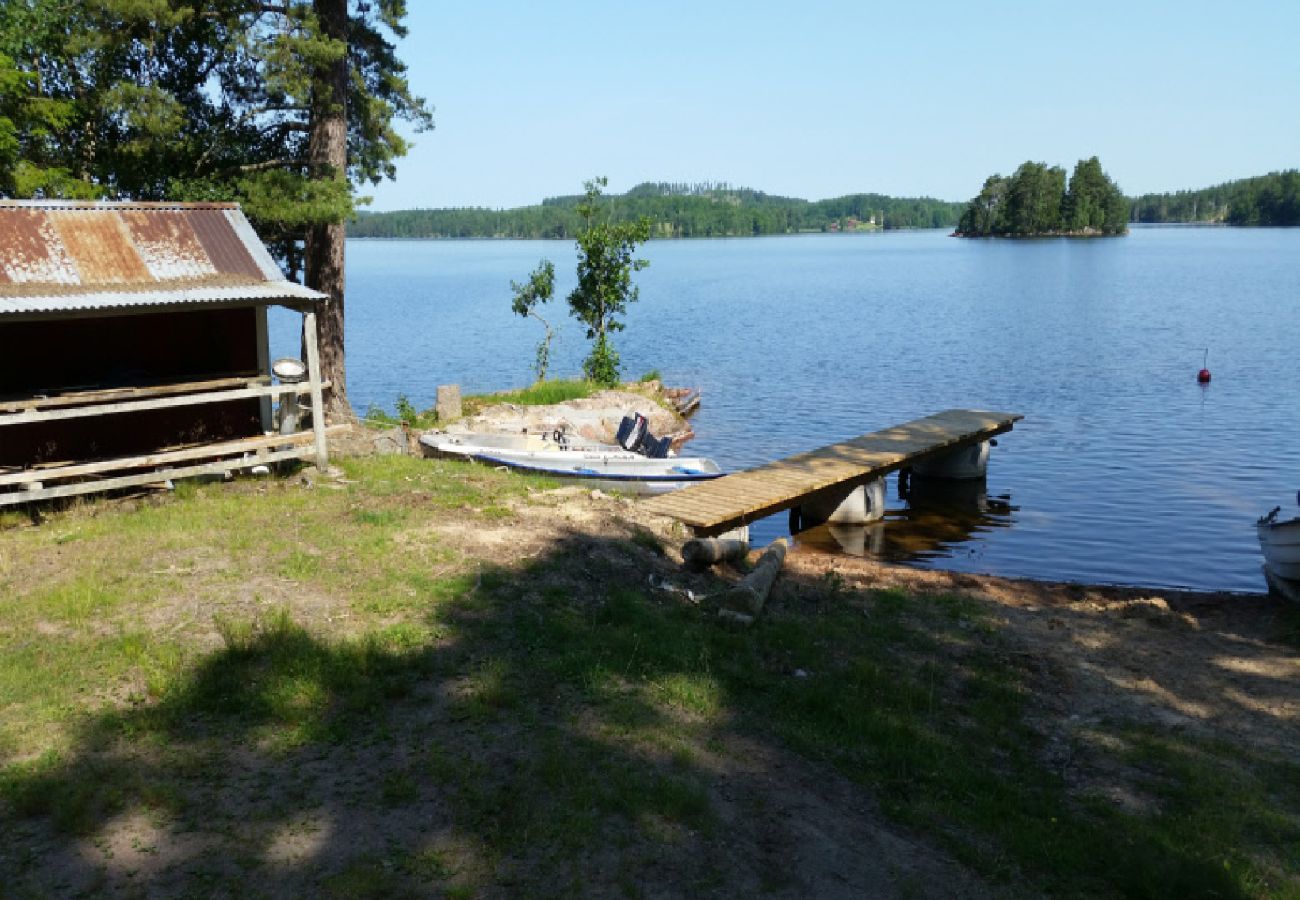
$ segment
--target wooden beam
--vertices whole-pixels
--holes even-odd
[[[258,370],[261,376],[269,380],[271,374],[269,352],[269,339],[267,306],[259,306],[254,311],[255,319],[257,362]],[[273,417],[272,402],[271,397],[263,397],[260,401],[261,427],[263,431],[270,432],[272,428]]]
[[[41,489],[0,493],[0,507],[131,487],[162,483],[167,480],[222,473],[256,465],[292,459],[301,459],[311,454],[311,449],[304,447],[265,453],[253,462],[237,458],[171,469],[164,468],[154,472],[109,478],[53,487],[42,487]]]
[[[328,466],[328,458],[325,429],[323,395],[316,316],[314,309],[304,312],[303,325],[304,342],[306,350],[312,411],[312,422],[315,438],[316,466],[323,470]]]
[[[88,389],[51,392],[47,395],[35,396],[9,397],[0,400],[0,413],[83,405],[109,401],[167,396],[221,389],[271,384],[270,378],[254,375],[247,375],[187,382],[103,389]]]
[[[762,612],[775,580],[783,565],[788,551],[789,543],[785,538],[779,538],[766,549],[753,569],[741,582],[730,589],[724,596],[723,603],[733,609],[740,607],[751,617],[755,618]]]
[[[269,449],[307,446],[314,442],[314,433],[300,432],[292,435],[273,435],[207,444],[180,449],[159,451],[151,454],[42,468],[36,468],[15,472],[0,474],[0,487],[72,478],[130,469],[158,467],[186,461],[253,452],[260,453]],[[337,426],[336,430],[343,431],[349,426]]]
[[[687,542],[683,547],[681,553],[685,564],[690,568],[703,569],[721,561],[740,560],[749,553],[749,541],[740,539],[695,538]]]
[[[44,410],[36,409],[13,413],[0,413],[0,426],[39,423],[50,421],[216,403],[265,397],[277,397],[283,394],[304,394],[320,388],[297,384],[293,385],[261,385],[250,387],[195,393],[156,399],[94,404],[75,408]]]

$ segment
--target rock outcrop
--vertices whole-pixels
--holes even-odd
[[[604,443],[614,443],[619,424],[624,417],[639,413],[647,418],[649,431],[659,437],[671,436],[674,449],[695,435],[684,418],[664,407],[646,393],[628,390],[605,390],[586,398],[545,406],[528,406],[506,403],[486,407],[476,414],[448,424],[444,429],[451,433],[548,433],[559,430],[568,434]]]

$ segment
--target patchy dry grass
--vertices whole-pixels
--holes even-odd
[[[1047,677],[991,604],[964,596],[866,587],[837,575],[786,578],[767,618],[748,632],[721,627],[710,606],[645,590],[648,570],[711,596],[722,582],[674,570],[664,536],[625,522],[623,501],[546,490],[546,483],[462,464],[389,457],[346,462],[342,481],[301,478],[194,487],[156,502],[87,504],[33,529],[11,518],[0,533],[0,819],[0,866],[13,890],[38,895],[137,891],[167,895],[251,893],[367,897],[431,893],[446,896],[701,895],[958,895],[1295,896],[1300,800],[1295,762],[1273,751],[1120,721],[1095,723],[1095,745],[1151,802],[1131,809],[1074,787],[1049,757],[1038,696]]]
[[[550,379],[537,382],[527,388],[490,394],[467,396],[464,401],[465,415],[473,415],[488,406],[505,403],[518,405],[541,406],[561,403],[572,400],[586,398],[605,388],[591,381],[564,379]]]

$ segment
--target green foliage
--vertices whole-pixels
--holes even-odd
[[[987,178],[979,194],[970,201],[958,224],[958,234],[993,234],[1005,205],[1008,183],[1008,179],[996,174]]]
[[[584,375],[589,381],[602,386],[609,387],[618,385],[620,381],[620,356],[609,342],[606,333],[599,333],[595,340],[591,352],[583,361],[582,366]]]
[[[609,195],[618,202],[605,211],[611,222],[631,222],[647,216],[652,222],[651,238],[742,236],[854,230],[951,227],[956,224],[963,205],[929,198],[898,198],[866,192],[818,201],[769,195],[752,189],[710,184],[696,185],[644,183],[621,195]],[[586,200],[583,195],[548,198],[538,205],[504,210],[475,208],[414,210],[360,214],[349,233],[355,236],[397,238],[448,238],[489,237],[570,239],[584,226],[578,207]]]
[[[571,313],[586,326],[586,336],[594,342],[592,351],[583,363],[584,372],[591,381],[610,386],[619,383],[619,356],[609,341],[609,333],[624,329],[624,324],[619,317],[625,314],[627,305],[638,298],[639,291],[632,281],[632,273],[649,265],[648,260],[633,258],[637,245],[650,239],[651,223],[647,216],[632,222],[610,222],[605,214],[599,199],[608,179],[599,177],[585,183],[585,200],[576,208],[586,223],[576,236],[578,259],[577,268],[578,284],[568,297]]]
[[[1127,231],[1128,205],[1120,190],[1104,172],[1097,157],[1078,161],[1067,188],[1064,169],[1032,161],[1023,163],[1009,179],[995,174],[986,180],[979,194],[969,202],[958,224],[957,233],[966,236],[1006,235],[1021,236],[1064,234],[1122,234]]]
[[[502,403],[518,405],[549,405],[589,397],[601,387],[589,381],[558,379],[560,380],[540,381],[525,389],[486,395],[466,397],[464,401],[467,410],[481,408],[487,405]]]
[[[1224,223],[1236,225],[1289,226],[1300,225],[1300,171],[1293,169],[1235,181],[1195,191],[1142,195],[1132,200],[1134,221],[1144,223]]]
[[[404,0],[333,0],[346,19],[347,44],[328,36],[322,3],[301,0],[272,5],[237,0],[13,0],[0,5],[0,193],[12,196],[107,197],[145,200],[233,200],[241,202],[261,235],[294,273],[299,265],[299,244],[308,225],[342,222],[355,212],[354,185],[390,177],[407,144],[393,126],[401,118],[429,128],[432,119],[423,101],[411,93],[393,39],[403,37]],[[321,67],[345,57],[349,66],[346,133],[347,171],[332,171],[309,163],[308,137],[313,117],[322,111],[312,101]]]
[[[420,415],[408,398],[405,394],[399,394],[396,403],[396,411],[403,424],[409,425],[414,424]]]
[[[1018,169],[1009,182],[1007,203],[1005,207],[1010,232],[1017,234],[1038,234],[1062,228],[1061,207],[1066,185],[1065,171],[1057,166],[1049,168],[1043,163],[1026,162]]]
[[[399,394],[395,402],[395,411],[392,415],[378,406],[370,406],[364,418],[368,424],[385,427],[404,426],[413,429],[433,428],[437,421],[437,414],[435,410],[419,411],[405,394]]]
[[[14,172],[18,159],[19,145],[16,118],[22,115],[21,89],[26,87],[27,81],[24,73],[19,71],[11,58],[0,53],[0,190],[10,194],[14,189]]]
[[[23,17],[26,7],[0,7],[0,196],[56,195],[77,199],[93,199],[103,196],[102,188],[76,180],[67,165],[61,165],[50,151],[51,138],[57,131],[71,126],[77,112],[72,100],[37,96],[37,87],[40,83],[40,73],[33,64],[20,62],[15,58],[23,48],[24,28],[36,25]]]
[[[571,313],[586,327],[586,337],[594,342],[592,349],[582,365],[586,379],[599,385],[615,386],[620,380],[619,356],[609,339],[609,333],[625,328],[620,318],[626,313],[627,305],[637,299],[639,291],[632,281],[632,273],[647,267],[649,261],[633,258],[637,245],[650,239],[651,220],[644,216],[632,222],[613,221],[607,206],[599,201],[608,179],[600,177],[585,183],[585,198],[575,209],[584,221],[576,235],[578,284],[567,298]],[[524,283],[511,282],[513,295],[512,310],[518,315],[536,317],[546,329],[544,338],[537,350],[536,366],[539,382],[545,379],[553,330],[548,322],[537,313],[537,307],[552,298],[554,290],[554,264],[544,258]]]
[[[545,380],[549,362],[550,345],[554,335],[554,331],[550,323],[537,312],[538,305],[551,301],[554,291],[554,265],[551,261],[543,259],[523,284],[511,282],[513,294],[512,309],[514,313],[523,317],[534,317],[540,322],[545,330],[544,337],[536,349],[535,368],[539,382]]]

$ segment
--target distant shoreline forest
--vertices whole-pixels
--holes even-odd
[[[939,228],[955,226],[964,204],[928,198],[897,198],[870,192],[817,201],[771,195],[756,190],[720,184],[643,183],[620,195],[607,195],[612,222],[634,221],[645,215],[652,221],[652,238],[672,238],[753,236],[810,232],[858,232],[912,228]],[[582,224],[577,208],[583,197],[567,196],[546,199],[539,205],[499,210],[483,208],[424,209],[362,214],[349,227],[349,237],[412,238],[525,238],[572,239]]]
[[[925,197],[901,198],[868,192],[817,201],[771,195],[752,189],[719,184],[644,183],[621,195],[611,195],[614,221],[632,221],[644,215],[652,219],[654,238],[726,237],[808,233],[846,233],[921,228],[955,228],[968,204]],[[551,197],[536,205],[497,210],[485,208],[417,209],[381,213],[361,212],[348,228],[349,238],[521,238],[572,239],[581,224],[576,208],[581,196]],[[1251,226],[1300,225],[1300,172],[1293,169],[1230,182],[1198,190],[1145,194],[1129,199],[1129,222],[1146,224],[1203,223]]]
[[[1144,194],[1130,200],[1132,222],[1146,224],[1181,223],[1202,223],[1247,226],[1300,226],[1300,171],[1292,169],[1234,181],[1198,190],[1156,194]]]

